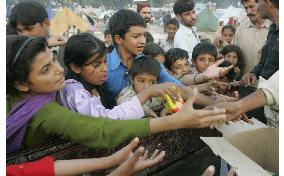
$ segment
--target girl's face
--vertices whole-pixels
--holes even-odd
[[[102,85],[107,79],[107,62],[106,55],[105,55],[101,58],[96,58],[97,56],[97,54],[96,54],[88,60],[82,67],[79,67],[79,72],[76,74],[78,74],[84,79],[91,84],[96,85]]]
[[[209,66],[213,65],[216,61],[215,57],[209,54],[199,54],[195,60],[193,58],[192,61],[193,65],[195,66],[197,70],[201,73],[205,72]]]
[[[235,66],[233,67],[237,66],[238,60],[238,56],[236,52],[230,52],[231,53],[227,53],[225,56],[225,60],[226,60],[232,64],[233,65]]]
[[[37,55],[36,56],[32,64],[31,65],[31,70],[28,77],[28,82],[26,83],[25,84],[28,89],[27,90],[29,93],[35,95],[35,94],[48,93],[55,92],[63,88],[65,85],[64,69],[60,66],[59,62],[53,57],[53,53],[48,49],[45,50],[47,51],[41,52]]]
[[[231,44],[234,34],[232,30],[230,29],[224,29],[223,33],[222,34],[223,39],[228,43],[226,44]]]
[[[179,28],[175,25],[173,24],[168,24],[166,27],[166,32],[168,33],[168,37],[170,38],[174,38],[175,35],[178,29]]]
[[[171,68],[170,72],[172,72],[172,74],[177,74],[184,75],[189,72],[189,63],[187,59],[185,58],[181,58],[183,59],[179,59],[174,62],[171,66]]]

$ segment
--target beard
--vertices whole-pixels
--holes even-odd
[[[144,19],[145,23],[149,23],[150,22],[150,18],[146,17]]]

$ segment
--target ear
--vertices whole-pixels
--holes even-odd
[[[20,82],[21,81],[16,81],[14,85],[14,87],[18,90],[22,92],[28,92],[29,91],[29,87],[28,83]]]
[[[49,28],[50,26],[50,20],[47,18],[45,18],[43,22],[44,26]]]
[[[115,43],[119,45],[122,44],[123,37],[122,39],[119,35],[115,35],[114,38]]]
[[[192,60],[192,65],[195,66],[196,66],[195,60],[193,58]]]
[[[176,18],[177,17],[179,21],[182,21],[182,18],[180,14],[176,14]]]
[[[82,70],[81,69],[81,68],[72,63],[70,65],[69,63],[70,70],[75,73],[78,74],[80,74]]]

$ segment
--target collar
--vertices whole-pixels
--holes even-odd
[[[196,27],[194,26],[190,27],[192,28],[187,27],[184,25],[180,23],[180,25],[179,29],[185,30],[186,31],[190,33],[196,32]]]
[[[260,28],[266,27],[265,28],[269,29],[272,23],[270,20],[266,19],[264,21],[260,26]],[[248,17],[246,18],[245,19],[245,25],[247,28],[251,27],[255,27],[255,26],[251,21],[251,19],[250,21]]]
[[[110,63],[109,62],[110,66],[110,70],[112,71],[115,70],[119,67],[121,63],[121,59],[118,53],[117,48],[118,47],[115,47],[112,52],[108,54],[109,61]]]

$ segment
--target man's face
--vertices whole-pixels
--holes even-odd
[[[145,23],[149,23],[151,19],[152,15],[151,16],[151,11],[150,7],[146,7],[142,8],[139,14],[142,16],[145,22]]]
[[[45,21],[41,23],[37,23],[33,25],[28,25],[28,26],[20,24],[22,23],[17,23],[16,28],[18,34],[21,35],[37,37],[45,37],[49,36],[49,29],[50,25],[49,21]]]
[[[249,17],[250,21],[255,22],[260,16],[259,10],[258,3],[255,2],[255,0],[248,0],[243,2],[245,3],[243,4],[248,17]]]
[[[142,52],[145,46],[146,42],[146,31],[145,27],[137,26],[131,26],[128,31],[124,36],[124,38],[120,37],[117,38],[119,38],[116,42],[122,49],[122,50],[128,54],[135,56],[139,54],[142,54]]]
[[[262,18],[265,19],[270,19],[270,14],[268,13],[267,6],[267,2],[266,4],[265,0],[259,0],[259,4],[258,2],[259,8],[259,12]]]
[[[180,14],[177,14],[178,19],[180,20],[182,24],[188,27],[190,27],[195,26],[195,25],[197,21],[197,16],[195,10],[191,10],[193,11],[184,12]]]

